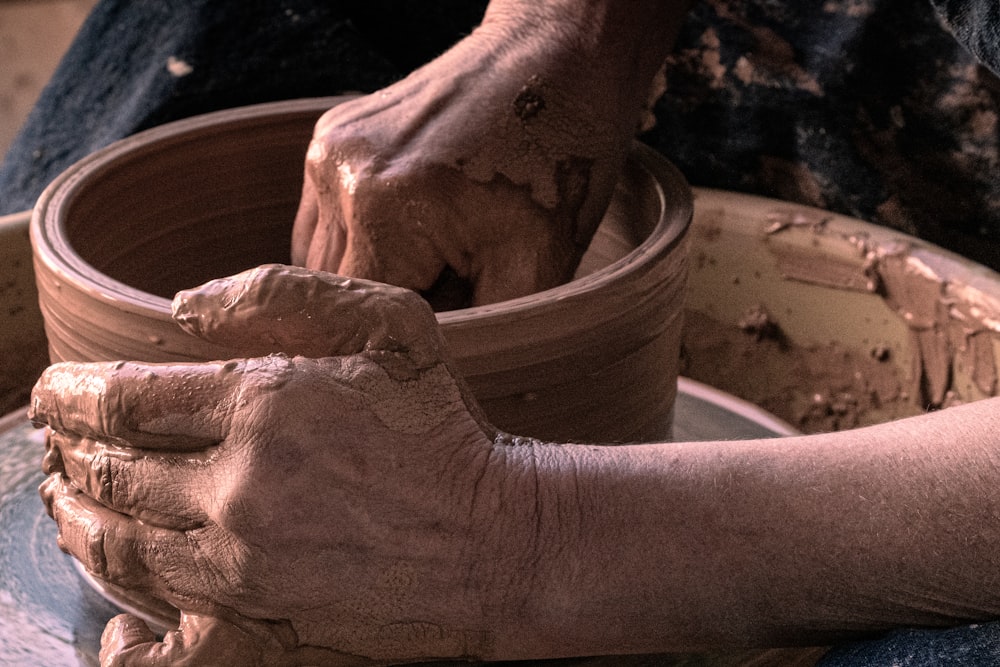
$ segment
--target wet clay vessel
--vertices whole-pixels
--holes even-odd
[[[317,116],[344,98],[326,98],[262,105],[205,115],[157,128],[112,145],[74,165],[46,190],[33,213],[32,238],[37,285],[52,360],[135,360],[163,362],[230,358],[234,353],[188,336],[170,319],[169,300],[175,292],[264,263],[289,263],[291,227],[300,194],[304,156]],[[635,146],[609,210],[575,279],[560,287],[515,300],[437,314],[451,353],[493,423],[510,432],[566,441],[632,441],[668,438],[677,377],[687,263],[685,234],[692,215],[692,198],[686,182],[664,159],[645,147]]]
[[[814,208],[730,192],[696,189],[697,209],[690,233],[691,270],[686,307],[682,373],[758,405],[805,432],[827,432],[880,423],[1000,394],[1000,276],[993,270],[901,232]]]

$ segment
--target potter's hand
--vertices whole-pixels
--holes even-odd
[[[433,313],[412,291],[272,265],[177,296],[175,318],[193,333],[256,355],[279,350],[308,356],[276,355],[205,364],[61,363],[47,370],[33,392],[31,418],[50,429],[43,499],[59,527],[60,545],[100,579],[183,610],[182,626],[159,644],[138,618],[117,618],[104,633],[104,665],[214,664],[231,665],[351,664],[368,660],[487,655],[492,620],[482,598],[504,528],[492,494],[500,488],[491,432],[469,412],[463,392],[444,362]]]
[[[307,156],[303,194],[293,237],[293,263],[346,275],[365,277],[426,292],[448,290],[475,304],[495,302],[551,288],[570,279],[608,201],[623,148],[613,127],[599,126],[576,135],[572,124],[586,122],[558,109],[555,85],[518,71],[504,72],[486,45],[470,41],[384,91],[333,107],[318,123]]]
[[[412,293],[272,266],[179,298],[177,319],[208,339],[262,352],[270,345],[315,356],[266,356],[229,362],[185,365],[59,364],[45,373],[33,395],[32,418],[51,429],[42,495],[59,528],[61,544],[100,579],[182,609],[181,626],[159,643],[135,617],[120,617],[108,625],[101,650],[104,667],[187,665],[333,665],[443,658],[520,659],[817,643],[898,626],[930,626],[1000,617],[996,587],[982,585],[997,573],[1000,466],[994,445],[1000,417],[996,398],[858,431],[778,440],[600,446],[548,444],[491,433],[475,415],[441,356],[431,313]],[[337,331],[328,347],[308,329]],[[388,323],[368,338],[362,333],[373,320]],[[263,350],[251,332],[264,321]]]
[[[482,27],[442,56],[391,87],[333,108],[318,122],[306,161],[304,190],[293,237],[293,263],[428,291],[445,275],[455,275],[472,288],[472,303],[483,304],[529,294],[569,280],[607,205],[648,94],[659,54],[669,43],[647,13],[642,33],[628,27],[640,17],[587,16],[587,27],[579,18],[594,10],[574,0],[549,3],[494,0]]]

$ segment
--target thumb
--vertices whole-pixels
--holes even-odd
[[[167,633],[160,642],[144,621],[132,615],[122,614],[111,619],[101,635],[100,667],[209,667],[250,667],[274,664],[282,652],[277,646],[267,646],[257,638],[234,625],[221,619],[182,613],[178,629]]]
[[[100,663],[102,667],[123,667],[129,664],[155,664],[151,662],[141,663],[133,659],[143,647],[156,643],[155,635],[143,621],[136,617],[128,614],[123,614],[110,619],[101,637]]]
[[[441,362],[443,345],[434,315],[428,304],[414,292],[380,283],[284,265],[264,265],[233,276],[211,281],[197,288],[178,293],[173,302],[173,318],[187,331],[208,341],[226,346],[246,356],[263,356],[278,352],[315,358],[379,351],[408,353],[414,363],[421,367]]]

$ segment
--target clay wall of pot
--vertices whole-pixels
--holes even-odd
[[[31,386],[48,362],[47,347],[35,284],[28,231],[28,214],[0,216],[0,417],[12,411],[22,409],[27,405]]]
[[[989,294],[1000,293],[1000,282],[994,273],[950,255],[929,252],[943,270],[965,274],[942,286],[940,308],[950,298],[948,325],[928,335],[946,355],[933,358],[946,384],[934,388],[920,362],[920,341],[903,316],[879,294],[851,277],[864,278],[867,267],[857,241],[873,231],[884,244],[900,237],[855,221],[831,218],[819,226],[815,210],[791,208],[778,202],[709,191],[696,191],[696,212],[691,234],[690,280],[684,332],[682,373],[754,402],[806,431],[833,430],[906,416],[923,410],[921,392],[943,391],[944,403],[980,398],[996,392],[995,374],[998,338],[986,314],[992,312]],[[25,215],[0,220],[0,413],[24,408],[32,382],[48,360],[32,270]],[[855,268],[844,273],[845,287],[812,284],[782,275],[774,249],[811,243],[821,237],[830,248],[838,248]],[[775,224],[797,210],[801,224],[776,230]],[[978,309],[980,321],[961,319],[962,306]]]

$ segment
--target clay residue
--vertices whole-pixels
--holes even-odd
[[[193,67],[185,61],[174,56],[169,56],[167,61],[166,68],[171,75],[176,78],[181,78],[190,74],[193,72]]]
[[[767,233],[773,238],[794,229],[806,229],[817,237],[812,244],[768,243],[783,276],[789,280],[880,295],[908,327],[915,359],[907,392],[921,409],[936,409],[957,400],[953,385],[956,366],[968,369],[977,388],[986,395],[994,395],[997,384],[997,371],[992,350],[992,339],[1000,330],[1000,311],[995,303],[975,288],[946,278],[933,265],[933,255],[906,241],[878,244],[863,232],[840,236],[825,224],[805,224],[806,220],[789,222],[778,214],[779,220],[772,222]]]
[[[759,305],[752,308],[743,315],[738,322],[737,325],[741,331],[752,336],[758,341],[768,338],[777,341],[783,340],[783,335],[778,324],[764,306]]]
[[[864,263],[865,256],[864,241],[849,239],[850,248],[857,248],[857,252],[830,253],[819,247],[779,249],[775,251],[779,269],[786,278],[821,286],[867,292],[873,291],[876,286]],[[809,209],[776,211],[768,215],[765,233],[770,236],[792,229],[803,229],[822,236],[831,217]]]
[[[532,118],[545,109],[546,103],[541,91],[543,84],[539,77],[533,75],[519,92],[513,103],[515,113],[520,120],[525,122]]]
[[[871,0],[827,0],[823,5],[823,11],[827,13],[836,14],[840,14],[854,18],[864,18],[871,15],[875,11],[875,7]]]
[[[753,309],[735,325],[720,322],[700,312],[687,311],[684,331],[682,374],[710,384],[758,405],[807,433],[826,432],[856,427],[920,413],[909,400],[906,377],[892,362],[891,350],[879,347],[864,351],[855,351],[835,342],[824,345],[800,346],[791,344],[774,319],[769,316],[765,319],[768,335],[760,335],[761,310]]]
[[[713,28],[709,27],[700,37],[698,43],[694,48],[680,49],[668,56],[665,62],[669,71],[683,71],[693,74],[703,81],[705,90],[720,90],[725,87],[728,72],[721,55],[721,41],[717,33]]]
[[[777,32],[770,28],[752,23],[723,3],[715,3],[714,8],[720,18],[737,25],[753,37],[754,43],[746,53],[737,60],[734,69],[734,75],[744,84],[751,85],[797,89],[818,97],[825,95],[822,87],[813,75],[800,63],[795,48]]]

